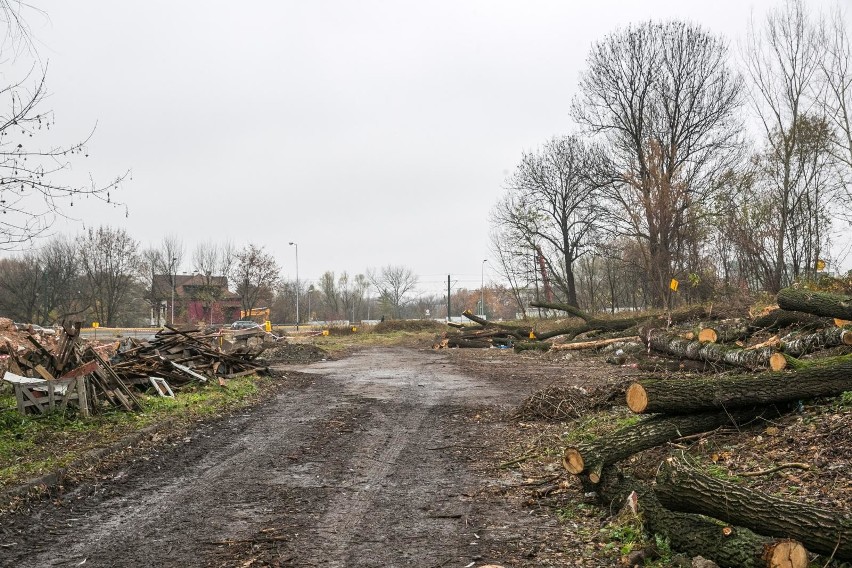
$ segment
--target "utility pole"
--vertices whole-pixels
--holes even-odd
[[[450,322],[451,320],[451,286],[450,275],[448,275],[447,280],[447,321]]]
[[[481,291],[480,312],[480,316],[483,317],[485,316],[484,299],[484,269],[485,263],[489,260],[483,259],[481,266]]]
[[[299,304],[300,286],[299,282],[298,259],[298,244],[294,242],[289,242],[289,245],[295,247],[296,273],[296,331],[299,332],[299,323],[300,317],[299,308]]]

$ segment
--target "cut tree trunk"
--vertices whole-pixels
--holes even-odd
[[[764,407],[730,413],[717,411],[686,416],[654,416],[600,437],[589,443],[566,447],[563,454],[563,465],[568,472],[576,475],[587,474],[590,482],[594,484],[599,483],[603,469],[607,466],[627,458],[641,451],[658,446],[675,439],[712,430],[727,425],[740,426],[768,412]]]
[[[780,309],[775,309],[767,314],[753,319],[749,323],[747,327],[747,332],[764,331],[775,331],[792,326],[796,326],[802,329],[817,329],[826,325],[827,320],[818,316],[809,313]]]
[[[659,352],[678,357],[715,363],[724,363],[750,369],[758,369],[772,366],[773,370],[780,370],[787,366],[783,356],[779,355],[773,359],[774,352],[771,348],[751,349],[746,349],[718,344],[686,340],[679,336],[670,334],[662,330],[640,330],[640,335],[645,343],[651,348]]]
[[[574,350],[595,349],[619,342],[632,341],[639,341],[639,336],[628,336],[626,337],[621,337],[569,343],[553,344],[550,349],[556,351],[561,350]]]
[[[835,396],[852,389],[852,360],[845,359],[836,364],[814,365],[791,372],[770,372],[753,375],[743,375],[703,378],[693,378],[689,380],[665,379],[646,379],[635,382],[627,390],[627,405],[634,413],[664,413],[677,414],[781,403],[823,396]]]
[[[702,514],[745,527],[767,536],[792,538],[800,542],[810,551],[845,560],[852,560],[852,515],[838,513],[828,509],[773,496],[730,482],[705,475],[695,470],[681,459],[671,458],[664,465],[657,477],[655,492],[663,506],[681,512]]]
[[[846,320],[852,319],[852,296],[842,295],[803,289],[785,288],[778,292],[777,299],[780,307],[787,310],[793,310],[831,318],[838,318]]]
[[[806,568],[808,564],[807,550],[800,543],[786,539],[776,539],[759,535],[746,528],[723,525],[699,515],[672,511],[662,506],[653,491],[635,482],[626,480],[608,484],[600,494],[606,505],[619,506],[636,494],[638,507],[642,514],[645,526],[649,531],[668,539],[672,549],[690,556],[701,556],[711,560],[723,567],[750,568]]]
[[[792,339],[782,339],[780,347],[784,353],[794,357],[799,357],[805,354],[821,349],[843,345],[848,346],[852,346],[852,330],[835,327],[830,327],[811,334]]]

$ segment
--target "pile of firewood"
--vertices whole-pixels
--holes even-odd
[[[262,339],[266,334],[262,329],[235,332],[227,339],[220,330],[207,331],[194,327],[181,328],[167,325],[165,329],[161,330],[148,342],[129,338],[120,346],[112,361],[112,366],[116,373],[129,384],[146,383],[151,376],[168,379],[171,384],[179,386],[191,381],[206,381],[210,379],[228,379],[251,374],[263,374],[268,372],[268,367],[255,361],[265,348]]]
[[[651,415],[592,441],[564,448],[564,469],[579,477],[586,492],[597,494],[603,504],[623,503],[641,509],[647,528],[668,538],[673,549],[710,558],[722,566],[808,566],[807,550],[842,560],[852,560],[852,513],[829,510],[752,490],[732,481],[705,476],[682,457],[670,457],[660,466],[653,486],[622,477],[613,465],[642,451],[677,440],[686,441],[723,427],[742,428],[752,423],[759,424],[797,407],[800,401],[852,391],[852,329],[852,297],[787,288],[778,294],[779,309],[751,321],[725,322],[716,329],[714,340],[727,339],[729,344],[684,337],[688,333],[643,327],[640,334],[648,349],[667,355],[760,370],[772,365],[773,358],[784,363],[778,371],[692,378],[648,378],[635,381],[626,390],[626,404],[633,413]],[[748,347],[753,331],[771,332],[792,328],[792,333]],[[834,347],[835,356],[818,359],[800,359],[802,355],[824,347]],[[808,468],[808,464],[785,464],[781,467]],[[704,328],[697,335],[710,339]]]

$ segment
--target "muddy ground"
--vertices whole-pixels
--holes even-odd
[[[566,363],[556,360],[547,374],[512,373],[509,355],[495,353],[500,369],[490,373],[492,355],[402,348],[365,349],[340,360],[286,368],[281,390],[273,399],[248,412],[204,424],[182,439],[167,439],[131,460],[71,489],[54,499],[36,503],[0,521],[0,566],[292,566],[357,567],[378,566],[459,567],[494,563],[510,566],[614,565],[616,558],[598,555],[594,545],[527,497],[526,486],[537,486],[513,468],[499,468],[514,451],[512,412],[527,395],[551,383]],[[587,382],[589,374],[579,367],[572,374]],[[560,478],[556,460],[547,477]]]

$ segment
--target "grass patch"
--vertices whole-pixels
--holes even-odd
[[[0,394],[0,488],[68,466],[91,450],[111,445],[124,437],[149,425],[170,419],[185,423],[200,418],[218,415],[250,404],[261,390],[271,383],[271,379],[249,376],[230,380],[226,389],[214,384],[196,385],[179,391],[174,399],[138,394],[145,411],[134,413],[110,409],[95,416],[84,418],[72,412],[22,416],[17,411],[14,395]]]

